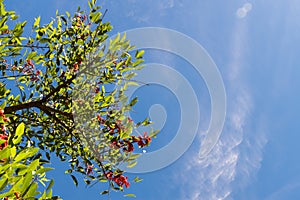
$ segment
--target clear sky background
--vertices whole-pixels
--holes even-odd
[[[300,144],[300,122],[300,88],[300,2],[296,0],[275,1],[271,0],[255,0],[249,1],[241,0],[229,1],[207,0],[192,1],[174,0],[108,0],[97,2],[105,9],[109,9],[105,19],[111,22],[114,28],[112,34],[134,28],[149,26],[165,27],[179,31],[193,38],[206,49],[220,70],[226,88],[227,100],[227,112],[225,125],[220,139],[211,153],[204,159],[199,159],[198,154],[202,138],[210,120],[210,98],[203,79],[194,75],[192,67],[183,60],[165,52],[151,50],[145,54],[146,62],[156,62],[172,66],[187,78],[195,90],[200,103],[201,117],[198,134],[190,148],[181,158],[171,165],[158,171],[138,175],[144,179],[143,183],[134,184],[125,192],[137,194],[137,200],[155,200],[159,199],[186,200],[242,199],[249,200],[264,199],[269,200],[300,199]],[[154,86],[147,88],[141,88],[136,92],[140,98],[135,119],[146,115],[151,104],[159,103],[165,107],[167,119],[161,133],[148,150],[152,151],[161,148],[175,136],[180,118],[177,102],[173,94],[163,87]],[[58,8],[61,11],[75,11],[78,4],[87,9],[86,1],[80,0],[6,0],[7,7],[15,10],[25,19],[32,23],[34,17],[41,15],[44,23],[48,22]],[[82,182],[77,189],[73,184],[71,178],[63,174],[66,166],[58,161],[53,161],[53,165],[57,170],[51,174],[56,180],[53,192],[66,199],[106,199],[98,193],[103,189],[99,184],[87,190]],[[121,194],[113,194],[112,199],[127,199]]]

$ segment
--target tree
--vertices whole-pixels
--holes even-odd
[[[112,28],[109,22],[104,22],[105,11],[103,15],[100,11],[101,7],[97,6],[95,0],[89,1],[89,12],[83,11],[79,8],[73,16],[68,12],[64,15],[57,13],[55,18],[48,24],[40,25],[40,17],[36,18],[32,28],[33,36],[25,38],[24,29],[26,21],[16,22],[18,17],[14,11],[6,11],[3,0],[0,0],[0,69],[2,73],[0,85],[0,174],[0,198],[11,199],[58,199],[59,197],[53,196],[51,188],[55,180],[46,179],[46,172],[53,169],[47,166],[53,156],[58,156],[61,161],[69,162],[70,168],[66,171],[78,185],[78,174],[83,174],[85,183],[90,186],[93,182],[106,182],[110,185],[110,189],[101,193],[105,194],[112,190],[122,190],[130,185],[128,178],[120,168],[120,164],[127,163],[129,167],[135,165],[138,154],[133,153],[136,146],[142,148],[148,145],[157,132],[153,131],[139,135],[133,135],[133,131],[138,127],[150,124],[147,118],[138,124],[128,117],[128,113],[137,101],[137,97],[131,100],[124,93],[129,85],[138,84],[133,79],[137,70],[141,69],[143,51],[137,51],[133,54],[134,48],[124,36],[117,35],[113,40],[108,41],[108,33]],[[39,186],[44,186],[42,192]]]

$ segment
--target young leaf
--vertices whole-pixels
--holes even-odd
[[[13,139],[13,143],[15,144],[19,144],[21,142],[22,136],[24,133],[25,125],[24,123],[20,123],[17,128],[16,131],[15,137]]]
[[[132,99],[129,105],[132,106],[134,106],[137,102],[138,101],[137,97],[136,97]]]
[[[133,181],[137,183],[142,181],[143,179],[138,178],[140,177],[136,177],[133,179],[135,180]]]
[[[144,54],[144,50],[140,50],[142,51],[136,51],[135,57],[138,58],[136,59],[142,58],[143,54]]]
[[[36,18],[35,17],[35,21],[33,26],[35,27],[39,27],[40,20],[40,16]]]
[[[54,184],[54,180],[52,178],[46,190],[47,191],[49,191],[51,189]]]
[[[35,155],[39,150],[38,148],[29,148],[27,149],[26,149],[22,151],[18,154],[17,155],[14,160],[14,162],[18,162],[25,159],[29,158]]]
[[[123,196],[128,197],[136,197],[136,195],[132,194],[126,194]]]

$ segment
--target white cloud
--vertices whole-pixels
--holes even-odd
[[[164,9],[173,8],[175,4],[174,1],[175,0],[165,0],[160,2],[160,7],[159,5],[160,9]]]
[[[247,16],[248,12],[250,12],[252,8],[252,4],[248,2],[249,3],[246,3],[241,7],[237,9],[236,14],[238,18],[243,18]]]
[[[211,200],[224,199],[228,198],[231,193],[231,182],[234,181],[236,174],[236,169],[239,158],[239,151],[238,147],[241,143],[243,139],[243,128],[241,128],[245,122],[245,112],[247,112],[247,107],[243,104],[244,98],[243,101],[237,99],[236,106],[229,116],[229,123],[225,129],[227,130],[223,134],[211,153],[201,161],[196,154],[188,163],[188,174],[192,172],[193,180],[189,179],[189,192],[192,195],[186,198],[196,200],[202,199]]]
[[[186,163],[185,174],[191,175],[182,177],[183,183],[188,190],[183,192],[183,199],[202,200],[200,199],[211,200],[217,200],[232,199],[231,194],[233,190],[237,191],[247,184],[253,178],[260,167],[262,159],[262,150],[267,141],[265,136],[263,127],[259,126],[255,128],[249,125],[252,121],[251,115],[255,107],[251,98],[251,93],[242,79],[242,67],[244,60],[243,56],[244,52],[243,47],[247,38],[247,26],[244,24],[237,24],[236,28],[233,32],[233,37],[231,50],[232,54],[231,56],[232,60],[228,67],[228,81],[227,85],[228,109],[227,118],[223,132],[218,142],[212,151],[208,156],[201,160],[197,154],[189,156],[189,160]],[[245,4],[243,8],[248,12],[251,8],[250,4]],[[258,117],[254,119],[256,123],[259,121]]]
[[[251,111],[252,103],[250,96],[245,91],[240,91],[237,97],[231,100],[231,109],[228,115],[227,122],[221,137],[211,153],[208,156],[201,160],[197,155],[191,155],[192,158],[187,161],[185,171],[185,173],[190,175],[182,177],[183,183],[188,190],[183,192],[184,196],[183,199],[202,200],[200,199],[211,200],[217,200],[232,199],[231,194],[233,190],[237,190],[246,185],[255,174],[260,167],[260,164],[262,160],[262,150],[266,142],[266,139],[263,133],[254,131],[261,131],[260,127],[256,130],[248,130],[247,125]]]

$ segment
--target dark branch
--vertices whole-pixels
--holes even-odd
[[[58,86],[55,88],[40,101],[44,102],[48,101],[47,100],[57,92],[59,92],[59,90],[71,84],[72,82],[76,77],[75,74],[73,77],[62,84]]]
[[[50,117],[51,117],[58,123],[64,127],[64,128],[68,130],[68,132],[72,133],[72,132],[71,128],[64,123],[58,118],[55,116],[56,115],[52,113],[48,110],[44,110],[40,109],[43,111]]]
[[[57,110],[48,106],[40,104],[38,104],[37,107],[44,111],[47,110],[53,113],[57,113],[62,115],[71,119],[73,119],[73,117],[72,113],[67,113],[60,110]]]
[[[36,107],[40,104],[43,103],[39,100],[37,101],[36,101],[25,103],[20,104],[12,106],[6,107],[5,106],[4,112],[8,114],[10,114],[19,110],[27,109],[31,108]]]

